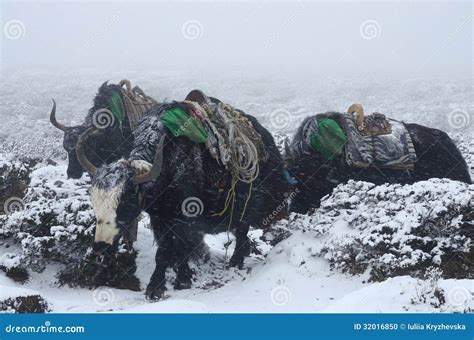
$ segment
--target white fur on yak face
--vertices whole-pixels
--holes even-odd
[[[103,242],[112,245],[115,238],[120,232],[116,219],[117,215],[117,211],[125,183],[119,176],[111,176],[106,182],[108,185],[104,188],[100,188],[97,186],[93,186],[90,194],[92,205],[96,214],[96,222],[95,242]],[[115,163],[120,171],[120,166],[132,166],[138,174],[141,174],[150,171],[152,164],[143,160],[135,160],[129,163],[126,161],[121,160]],[[109,171],[113,164],[103,171]]]
[[[102,189],[95,187],[92,188],[90,197],[91,199],[92,205],[96,214],[96,221],[95,242],[104,242],[110,245],[112,245],[115,238],[119,233],[119,228],[116,221],[117,211],[123,188],[123,184],[107,189]]]

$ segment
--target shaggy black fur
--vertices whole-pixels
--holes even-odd
[[[303,140],[303,128],[308,120],[316,118],[312,116],[305,119],[297,131],[290,145],[290,153],[285,155],[285,161],[290,172],[299,182],[296,186],[299,190],[299,194],[292,200],[291,211],[299,213],[306,213],[310,210],[319,207],[321,198],[330,193],[338,184],[346,182],[350,179],[366,181],[377,184],[390,183],[398,183],[407,184],[431,178],[447,178],[467,183],[471,183],[468,167],[463,157],[451,138],[443,131],[415,124],[405,124],[411,136],[418,158],[414,171],[403,171],[386,169],[374,167],[363,169],[357,169],[348,166],[342,156],[331,161],[326,160],[316,151]],[[333,112],[325,114],[337,120],[340,115]]]
[[[224,202],[230,187],[230,177],[227,171],[218,165],[209,153],[205,145],[192,142],[186,137],[173,137],[160,121],[160,115],[170,107],[186,105],[181,103],[161,104],[151,110],[141,122],[135,131],[135,146],[131,153],[129,161],[125,162],[128,169],[133,169],[130,160],[145,160],[152,162],[158,142],[162,136],[166,135],[164,147],[163,166],[161,174],[154,182],[142,184],[138,186],[132,184],[129,170],[117,167],[113,168],[113,164],[100,169],[93,181],[93,186],[104,186],[112,170],[117,176],[127,175],[126,184],[121,196],[117,220],[121,230],[126,230],[126,226],[136,218],[141,209],[145,210],[150,216],[158,248],[156,255],[156,267],[146,291],[146,296],[152,299],[161,297],[166,289],[165,271],[169,267],[173,267],[177,273],[175,289],[187,288],[191,286],[192,273],[187,260],[199,249],[198,240],[202,240],[202,233],[215,233],[233,230],[237,239],[235,249],[229,265],[242,267],[244,258],[250,252],[250,244],[247,236],[250,226],[261,228],[268,223],[277,207],[284,206],[280,211],[287,212],[285,196],[288,186],[283,170],[285,165],[270,133],[262,127],[254,117],[246,115],[261,136],[269,158],[260,162],[260,174],[251,187],[243,183],[237,183],[235,205],[231,207],[221,216],[213,215],[224,209]],[[183,214],[182,205],[185,200],[194,197],[202,202],[203,211],[198,216],[190,217]],[[143,209],[139,204],[140,194],[144,194]],[[244,215],[243,210],[251,188],[251,193]],[[277,215],[274,219],[282,217]]]
[[[133,138],[127,117],[126,117],[120,130],[118,122],[115,122],[113,126],[103,130],[99,135],[91,136],[87,141],[85,148],[86,157],[96,166],[107,164],[116,160],[129,154],[133,145]],[[79,137],[86,129],[92,125],[92,115],[98,110],[104,108],[110,109],[108,102],[114,92],[122,96],[119,86],[114,84],[108,85],[106,81],[99,89],[93,101],[93,107],[89,109],[88,113],[83,124],[78,126],[68,127],[64,133],[63,146],[68,154],[68,165],[67,172],[68,178],[79,178],[83,175],[84,170],[77,160],[76,151],[76,147]]]

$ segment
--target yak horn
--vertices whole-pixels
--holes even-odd
[[[51,124],[57,128],[62,131],[65,131],[69,128],[64,125],[60,124],[56,119],[56,103],[54,99],[52,99],[53,103],[53,107],[50,114],[50,120]]]
[[[132,90],[131,83],[129,80],[125,79],[124,79],[119,82],[119,87],[122,89],[125,84],[126,90],[129,94]]]
[[[358,103],[354,103],[348,108],[347,113],[350,114],[354,113],[355,112],[357,114],[363,114],[363,107],[362,105]]]
[[[89,161],[85,154],[84,148],[84,144],[85,144],[90,135],[97,132],[94,127],[89,127],[79,136],[78,141],[76,147],[76,152],[77,158],[81,166],[91,175],[95,175],[97,171],[97,167]]]
[[[364,114],[363,107],[362,105],[358,103],[353,103],[348,109],[347,114],[352,115],[355,111],[356,115],[356,125],[359,131],[364,129]]]
[[[164,142],[166,135],[163,135],[158,143],[152,167],[149,171],[143,174],[134,176],[132,181],[136,184],[144,183],[155,180],[159,176],[161,172],[163,160],[163,150]]]

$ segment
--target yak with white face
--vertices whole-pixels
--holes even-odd
[[[90,194],[91,201],[96,215],[96,220],[95,245],[104,245],[101,248],[114,245],[121,234],[121,226],[117,218],[120,204],[122,199],[122,194],[127,183],[127,178],[122,175],[129,173],[125,162],[120,161],[109,166],[99,168],[105,175],[101,176],[99,172],[92,186]]]
[[[96,227],[93,250],[98,253],[106,252],[111,253],[117,249],[119,239],[127,232],[139,215],[141,211],[139,192],[139,184],[148,181],[152,178],[156,178],[160,172],[162,152],[157,152],[156,164],[154,168],[149,162],[136,160],[130,161],[122,159],[113,163],[96,168],[93,164],[89,163],[82,152],[84,140],[80,139],[79,144],[80,150],[78,155],[83,166],[94,175],[92,181],[92,186],[90,192],[90,197],[92,205],[96,215]],[[163,139],[159,147],[162,149]]]
[[[96,216],[96,231],[94,241],[96,245],[113,246],[122,234],[122,230],[127,231],[136,216],[140,215],[137,193],[138,188],[135,184],[134,179],[137,175],[149,172],[153,165],[145,161],[130,161],[120,160],[110,165],[101,167],[93,181],[90,193],[91,200]]]
[[[234,184],[229,170],[215,160],[204,143],[198,143],[185,136],[176,137],[166,128],[161,120],[163,114],[175,108],[190,112],[194,108],[187,102],[173,102],[159,105],[148,112],[134,131],[134,145],[128,160],[120,160],[108,165],[103,165],[98,169],[88,160],[84,151],[85,137],[78,141],[77,157],[82,166],[92,175],[91,200],[97,216],[97,222],[94,247],[97,253],[112,252],[116,249],[120,238],[126,232],[129,225],[144,211],[149,215],[155,239],[158,245],[155,258],[156,266],[146,290],[147,299],[160,299],[166,289],[166,270],[172,267],[176,273],[174,289],[190,288],[192,284],[192,271],[189,265],[189,258],[202,257],[206,248],[203,238],[203,234],[225,232],[230,228],[235,234],[235,249],[229,261],[230,266],[243,267],[245,258],[250,252],[249,227],[263,228],[271,221],[284,217],[283,213],[277,216],[273,213],[286,202],[285,193],[289,190],[281,156],[270,133],[262,127],[254,117],[242,113],[250,122],[260,136],[267,157],[259,158],[259,171],[251,186],[244,182]],[[228,191],[233,190],[235,197],[232,210],[224,208]],[[188,213],[185,202],[199,202],[199,212]]]

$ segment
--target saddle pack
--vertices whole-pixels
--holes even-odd
[[[365,168],[373,166],[401,170],[412,170],[417,160],[416,154],[410,134],[403,123],[392,119],[388,119],[382,114],[377,112],[367,116],[364,115],[362,105],[353,103],[346,114],[327,114],[319,115],[311,122],[312,126],[308,126],[312,131],[309,135],[309,144],[326,159],[330,160],[343,155],[344,159],[348,166],[359,168]]]

